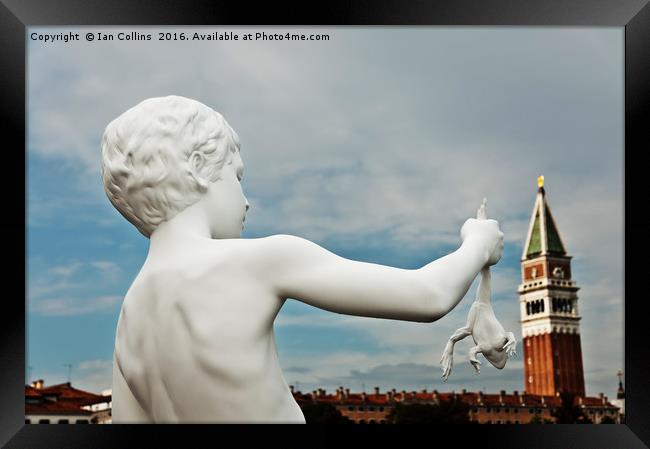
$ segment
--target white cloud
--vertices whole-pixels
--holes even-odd
[[[120,296],[100,296],[98,297],[81,299],[75,298],[53,298],[43,299],[31,304],[30,311],[41,315],[58,316],[62,316],[81,315],[95,313],[115,312],[116,308],[121,304],[123,298]]]

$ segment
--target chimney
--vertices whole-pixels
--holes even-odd
[[[545,399],[546,398],[542,395],[541,397],[540,395],[540,400],[542,405],[545,405],[546,404]]]
[[[375,395],[379,395],[380,394],[380,390],[378,386],[375,386],[374,389],[374,393]]]
[[[403,390],[402,389],[401,394],[402,401],[405,401],[406,399],[406,392],[407,391]]]
[[[344,388],[341,387],[337,388],[336,393],[337,400],[342,400],[344,395],[343,389]]]
[[[291,390],[292,395],[295,394],[294,387],[293,385],[288,386],[290,387],[290,392]]]
[[[311,397],[313,401],[316,401],[317,395],[318,394],[317,390],[313,390],[311,394]]]
[[[477,396],[479,404],[482,404],[483,400],[483,395],[482,391],[479,391],[477,394]]]
[[[578,397],[578,402],[581,407],[583,404],[583,399],[580,395],[580,397]]]
[[[461,392],[464,396],[467,392],[465,388],[464,387],[461,391]]]
[[[346,399],[349,398],[350,389],[348,388],[346,388],[345,391],[345,397]]]
[[[501,390],[499,396],[499,401],[502,405],[504,402],[504,398],[506,394],[506,392],[505,390]]]
[[[432,396],[434,402],[438,403],[439,402],[438,391],[434,389]]]
[[[388,391],[386,394],[386,397],[387,401],[392,402],[394,398],[393,397],[393,393],[392,391]]]
[[[361,398],[363,402],[366,402],[367,398],[367,396],[365,392],[362,392],[361,394]]]
[[[42,389],[44,385],[44,380],[42,379],[37,380],[32,382],[32,387],[36,389]]]

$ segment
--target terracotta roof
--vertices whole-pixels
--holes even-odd
[[[103,396],[74,388],[69,383],[65,383],[42,388],[36,388],[26,385],[25,388],[25,410],[26,414],[63,414],[92,415],[91,411],[81,409],[84,406],[111,401],[111,396]]]
[[[60,402],[47,401],[37,404],[25,404],[25,413],[33,415],[44,414],[55,414],[88,415],[92,415],[93,412],[80,408],[79,405],[73,402],[62,401]]]
[[[603,399],[599,397],[584,397],[582,405],[586,407],[598,407],[603,408],[601,407],[615,408],[615,406],[607,401],[604,405],[603,403]]]
[[[72,387],[69,383],[60,384],[54,385],[37,390],[42,396],[52,395],[56,395],[59,400],[68,400],[80,403],[84,405],[89,405],[97,403],[101,403],[110,401],[110,396],[103,396],[99,395]]]
[[[38,390],[30,386],[25,386],[25,397],[28,398],[36,398],[41,397],[41,395]]]
[[[428,403],[433,402],[434,393],[440,401],[451,401],[455,397],[469,406],[498,407],[554,408],[561,405],[561,398],[557,396],[543,396],[524,394],[507,393],[503,394],[494,393],[464,392],[457,393],[451,392],[434,392],[425,393],[401,392],[394,392],[394,400],[390,401],[386,393],[374,394],[366,394],[365,402],[361,393],[350,393],[347,398],[340,397],[336,394],[325,394],[317,395],[315,399],[316,403],[329,403],[343,405],[358,405],[363,404],[388,405],[399,403],[403,401]],[[582,399],[584,407],[600,407],[617,408],[612,404],[603,405],[601,397],[586,397]],[[312,395],[299,392],[295,392],[293,397],[299,402],[313,402]],[[576,405],[579,399],[576,398]]]

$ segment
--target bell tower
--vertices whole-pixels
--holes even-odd
[[[585,397],[585,390],[580,337],[577,286],[575,281],[571,279],[571,256],[568,255],[547,201],[544,186],[544,176],[539,176],[538,181],[538,189],[521,261],[522,282],[518,287],[524,354],[525,390],[527,394],[542,395],[555,395],[559,392],[569,392]]]

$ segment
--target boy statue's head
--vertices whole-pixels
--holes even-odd
[[[222,115],[200,102],[179,96],[168,96],[147,99],[120,115],[106,127],[102,140],[102,178],[107,196],[116,209],[144,235],[148,238],[159,225],[208,196],[223,197],[225,193],[211,193],[218,181],[224,181],[227,194],[238,193],[232,188],[239,189],[239,198],[225,200],[226,206],[231,207],[231,211],[223,211],[225,215],[234,215],[230,221],[242,220],[248,205],[239,185],[243,169],[243,164],[239,155],[239,138]],[[232,212],[232,207],[245,210]],[[214,215],[214,203],[209,211]]]

